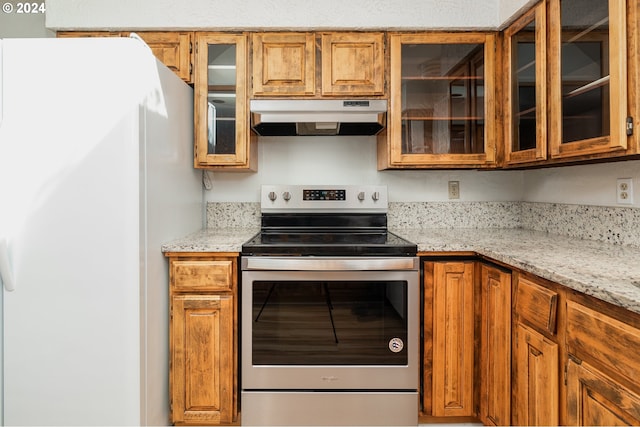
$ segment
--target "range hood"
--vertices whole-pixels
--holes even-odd
[[[375,135],[383,129],[386,123],[387,101],[382,99],[366,100],[309,99],[291,100],[269,100],[255,99],[250,101],[251,127],[257,134],[265,136],[322,135]]]

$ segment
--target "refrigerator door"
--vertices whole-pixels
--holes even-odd
[[[168,344],[164,341],[147,351],[146,288],[167,294],[167,282],[147,283],[147,237],[152,231],[147,228],[147,160],[150,150],[164,151],[163,161],[171,163],[177,152],[167,141],[154,148],[146,142],[146,120],[153,116],[169,130],[171,126],[168,110],[178,108],[190,109],[189,87],[177,81],[185,94],[181,107],[168,107],[155,58],[138,42],[128,39],[16,39],[3,41],[3,119],[0,129],[0,233],[5,236],[15,280],[15,292],[4,292],[3,335],[4,355],[4,425],[146,425],[149,411],[166,424],[168,417],[168,396],[161,402],[147,401],[147,379],[167,376],[167,371],[147,372],[146,354]],[[190,201],[199,227],[201,222],[199,199]],[[158,244],[154,263],[161,256]]]

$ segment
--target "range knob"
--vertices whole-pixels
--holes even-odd
[[[365,197],[365,193],[361,191],[361,192],[358,193],[357,197],[359,201],[364,201]]]
[[[380,196],[379,192],[375,191],[377,192],[373,192],[372,197],[372,198],[374,201],[378,201],[380,197]]]
[[[273,191],[272,191],[268,193],[268,197],[271,201],[275,201],[277,198],[277,194]]]
[[[284,192],[282,196],[285,201],[289,201],[291,198],[291,193],[287,191],[288,192]]]

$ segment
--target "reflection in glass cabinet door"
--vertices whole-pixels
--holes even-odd
[[[488,33],[434,33],[430,34],[391,34],[390,39],[390,105],[387,131],[383,138],[378,138],[378,168],[392,168],[483,167],[495,165],[495,37]]]
[[[547,153],[546,51],[546,12],[545,5],[543,1],[513,23],[505,32],[505,76],[506,80],[505,103],[505,160],[507,164],[513,164],[546,159]]]
[[[627,113],[626,44],[626,2],[618,0],[550,0],[550,16],[559,18],[559,25],[550,27],[551,103],[551,113],[556,123],[550,130],[552,157],[603,152],[626,148],[625,120]]]
[[[255,139],[249,132],[247,116],[247,36],[243,34],[215,33],[198,33],[196,41],[195,108],[195,166],[203,168],[237,170],[252,169],[252,146]]]

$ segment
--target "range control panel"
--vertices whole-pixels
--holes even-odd
[[[303,200],[308,201],[331,200],[339,200],[341,201],[346,200],[346,190],[342,189],[340,190],[330,189],[332,190],[324,189],[303,189]]]
[[[388,212],[387,186],[363,185],[263,185],[261,191],[261,212]]]

